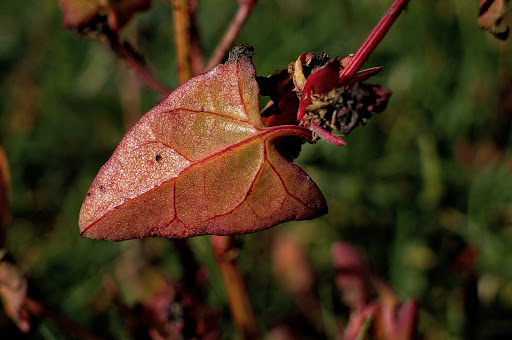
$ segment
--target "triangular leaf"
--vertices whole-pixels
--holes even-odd
[[[79,223],[82,236],[99,239],[118,240],[151,236],[174,237],[188,237],[206,234],[226,235],[247,233],[265,229],[286,221],[313,218],[326,213],[326,202],[318,187],[305,172],[282,157],[273,146],[276,138],[290,136],[311,139],[310,131],[300,126],[278,126],[267,128],[262,122],[259,110],[259,93],[254,66],[248,57],[241,56],[188,81],[177,89],[165,100],[146,114],[125,136],[112,156],[99,172],[87,194],[81,209]]]

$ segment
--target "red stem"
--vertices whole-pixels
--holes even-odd
[[[222,39],[217,46],[204,71],[208,70],[220,63],[221,63],[223,59],[233,44],[234,41],[242,28],[257,2],[257,0],[240,0],[238,10],[231,22]]]
[[[344,68],[340,75],[339,83],[343,85],[347,84],[352,79],[386,34],[392,25],[407,5],[410,0],[395,0],[364,42],[355,54],[346,68]]]
[[[312,143],[313,138],[310,130],[302,126],[294,125],[278,125],[272,127],[269,129],[265,129],[264,131],[272,134],[273,138],[280,136],[286,137],[287,136],[294,136],[303,139],[309,143]]]
[[[138,75],[142,81],[150,87],[155,91],[163,98],[167,97],[170,93],[170,90],[157,79],[138,58],[134,54],[131,50],[126,48],[121,44],[115,41],[110,41],[112,47]]]

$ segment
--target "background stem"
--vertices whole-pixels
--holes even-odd
[[[164,85],[151,73],[138,55],[130,48],[128,48],[122,44],[114,38],[109,36],[109,42],[111,47],[119,56],[125,60],[129,67],[133,69],[141,80],[159,94],[163,98],[167,97],[171,91]]]
[[[193,76],[191,58],[191,50],[190,17],[189,4],[188,0],[171,0],[173,11],[174,34],[175,40],[177,63],[178,83],[181,84],[189,79]]]
[[[244,339],[249,340],[260,338],[255,317],[248,297],[246,288],[241,274],[238,267],[237,258],[237,250],[234,246],[234,236],[217,236],[213,235],[210,239],[215,257],[221,274],[228,300],[235,327],[240,336]]]

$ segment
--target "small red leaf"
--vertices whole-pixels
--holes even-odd
[[[300,126],[284,126],[264,127],[259,110],[259,91],[252,62],[249,58],[241,56],[192,79],[182,85],[160,104],[151,110],[127,133],[110,159],[100,170],[86,196],[80,212],[79,226],[82,236],[99,239],[120,240],[152,236],[173,237],[188,237],[206,234],[226,235],[247,233],[269,228],[285,221],[314,218],[327,212],[325,199],[316,185],[305,172],[282,157],[275,149],[274,142],[278,137],[293,136],[311,140],[311,132]]]
[[[508,0],[480,0],[480,6],[478,21],[479,26],[490,33],[496,38],[500,40],[507,40],[510,30],[507,22],[504,22],[504,18],[509,7],[508,4]]]
[[[333,59],[324,66],[309,76],[302,92],[301,97],[297,120],[299,121],[305,114],[305,108],[311,104],[311,95],[327,93],[338,86],[339,68],[339,59]]]
[[[362,82],[377,74],[381,71],[383,67],[379,66],[380,67],[374,67],[367,69],[362,70],[357,72],[355,76],[350,81],[347,86],[349,88],[353,87],[356,83],[361,82]]]

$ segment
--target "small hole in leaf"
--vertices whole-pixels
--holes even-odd
[[[155,161],[157,161],[157,162],[161,160],[162,156],[158,154],[155,156]]]
[[[104,191],[104,189],[105,189],[103,185],[100,185],[99,189],[100,191]]]
[[[92,194],[93,193],[89,192],[85,195],[87,196],[91,196]]]

